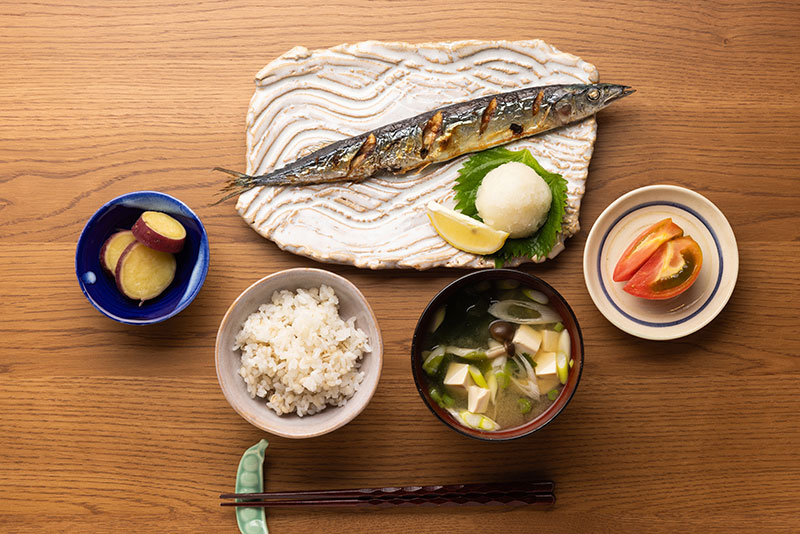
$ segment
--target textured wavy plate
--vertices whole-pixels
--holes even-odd
[[[599,76],[594,66],[538,40],[524,41],[469,41],[417,44],[370,41],[313,51],[298,46],[270,63],[256,77],[256,87],[247,116],[247,173],[260,175],[332,142],[448,104],[533,85],[597,82]],[[250,226],[283,249],[324,262],[344,263],[374,269],[382,268],[485,267],[494,265],[490,259],[459,251],[440,238],[429,223],[425,209],[431,199],[448,206],[454,206],[452,186],[465,156],[416,174],[378,176],[362,182],[300,187],[257,187],[239,196],[236,208]],[[568,182],[568,205],[560,240],[549,256],[553,257],[564,249],[564,240],[579,230],[578,215],[596,134],[596,123],[592,117],[576,125],[506,145],[510,150],[528,148],[546,169],[561,173]],[[537,257],[520,259],[516,263],[545,260]]]

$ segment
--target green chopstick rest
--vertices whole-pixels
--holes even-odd
[[[265,451],[268,445],[267,440],[263,439],[256,444],[247,449],[243,454],[240,460],[236,477],[235,489],[236,493],[255,493],[264,491],[263,466]],[[268,534],[265,508],[236,507],[237,524],[241,534]],[[243,499],[237,499],[240,503]]]

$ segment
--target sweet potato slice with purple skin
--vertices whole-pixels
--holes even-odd
[[[186,235],[186,230],[180,222],[166,213],[154,211],[144,211],[131,229],[136,239],[143,244],[158,251],[173,253],[177,253],[183,248]]]
[[[116,266],[115,276],[118,289],[125,296],[135,300],[139,300],[140,307],[143,302],[157,297],[169,286],[175,277],[176,267],[175,257],[170,253],[154,250],[135,240],[124,250],[119,259]]]
[[[130,230],[115,232],[106,240],[101,248],[100,255],[100,262],[102,266],[111,276],[115,276],[116,266],[119,258],[123,252],[130,244],[136,240],[133,234]]]

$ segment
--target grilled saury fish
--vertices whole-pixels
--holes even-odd
[[[332,143],[281,168],[262,175],[254,176],[219,168],[234,177],[223,190],[225,195],[220,202],[253,187],[267,185],[277,186],[314,184],[341,181],[359,181],[381,172],[402,173],[423,168],[429,164],[443,162],[467,153],[483,150],[547,131],[592,116],[612,102],[635,91],[626,86],[611,84],[533,86],[532,87],[484,97],[447,106],[387,125],[363,134]]]

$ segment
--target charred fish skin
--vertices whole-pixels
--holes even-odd
[[[281,168],[257,177],[218,168],[234,177],[222,191],[227,193],[221,202],[255,186],[286,186],[362,180],[381,172],[403,173],[421,169],[430,164],[443,162],[465,154],[490,148],[557,128],[592,116],[614,101],[635,92],[625,85],[598,83],[531,87],[484,97],[435,109],[326,146]]]

